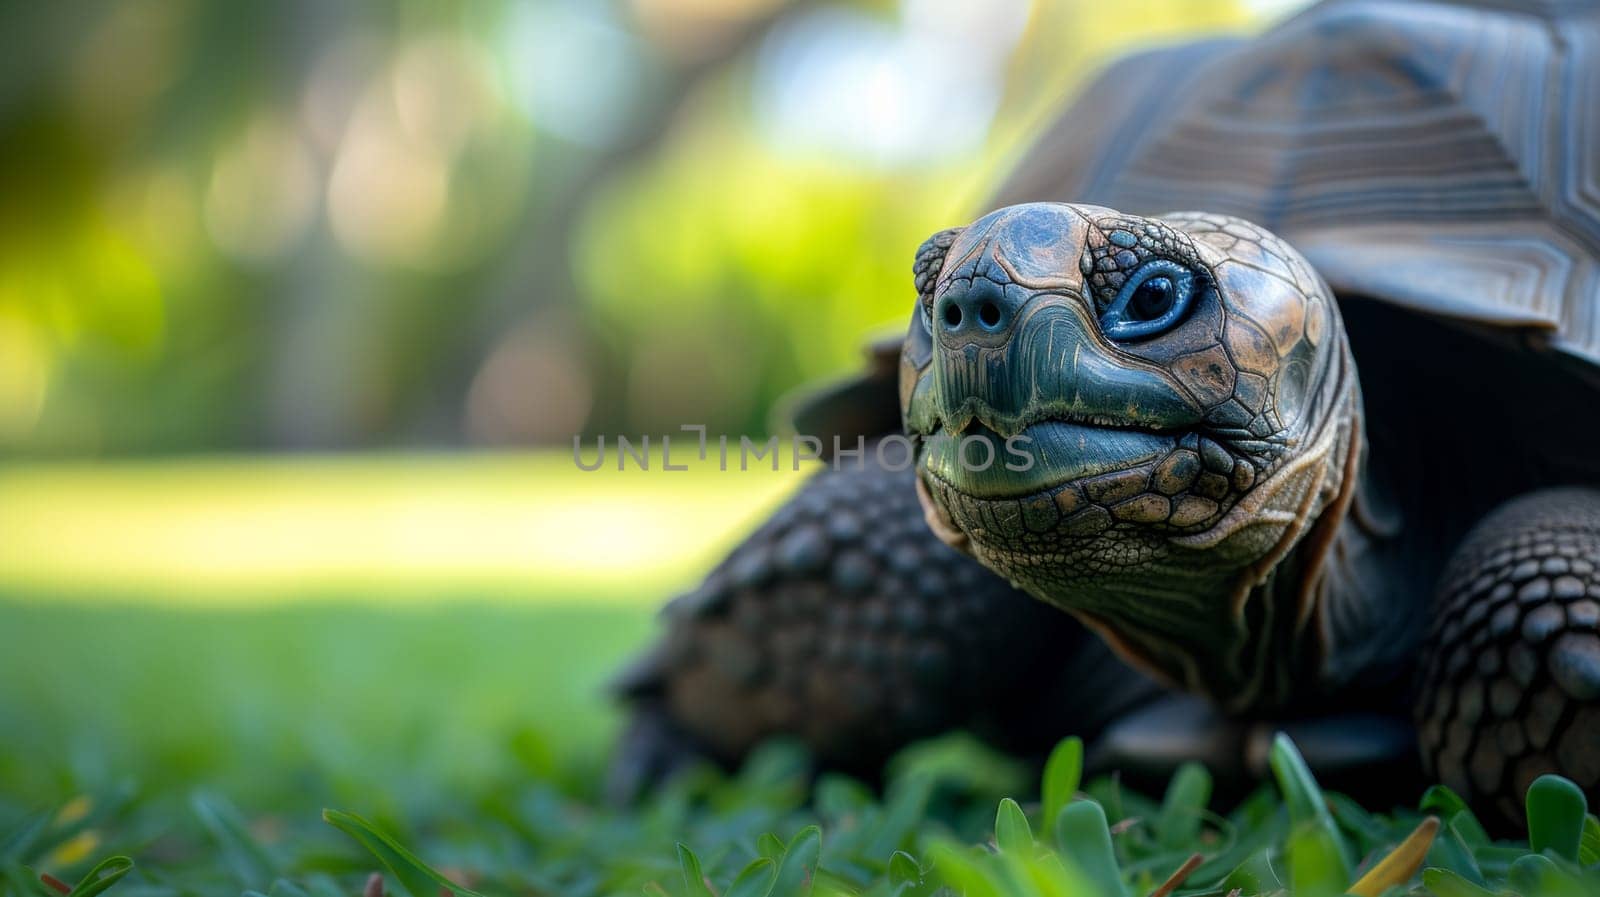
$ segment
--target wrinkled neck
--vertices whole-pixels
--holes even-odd
[[[1345,523],[1357,495],[1364,453],[1359,386],[1346,353],[1317,426],[1304,436],[1297,450],[1236,504],[1218,524],[1203,534],[1171,538],[1171,555],[1146,575],[1103,590],[1070,609],[1129,661],[1181,688],[1205,696],[1230,713],[1279,709],[1310,693],[1322,691],[1327,681],[1328,621],[1345,598],[1338,560]]]

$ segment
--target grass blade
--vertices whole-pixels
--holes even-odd
[[[1600,865],[1600,819],[1593,814],[1589,814],[1586,818],[1580,843],[1578,858],[1579,864],[1587,867]]]
[[[1261,894],[1279,890],[1283,885],[1272,865],[1270,851],[1266,848],[1262,848],[1248,856],[1225,877],[1221,884],[1222,888],[1252,894]]]
[[[1440,868],[1428,868],[1423,871],[1422,880],[1426,890],[1437,897],[1496,897],[1495,893],[1469,881],[1453,871]]]
[[[114,885],[134,868],[134,862],[128,857],[119,855],[107,858],[90,869],[70,891],[67,897],[95,897]]]
[[[864,849],[867,856],[880,857],[895,850],[909,847],[908,840],[925,813],[933,792],[933,781],[925,775],[913,775],[895,782],[889,789],[883,820],[870,841]]]
[[[1539,777],[1529,787],[1526,797],[1526,806],[1530,849],[1538,853],[1549,851],[1571,862],[1577,862],[1587,815],[1587,803],[1584,793],[1575,783],[1561,776],[1547,774]]]
[[[920,882],[922,875],[920,866],[911,855],[903,851],[896,851],[891,858],[888,867],[888,874],[891,885],[898,886]]]
[[[1453,790],[1441,783],[1428,787],[1419,801],[1418,807],[1420,811],[1438,816],[1443,819],[1452,819],[1457,813],[1470,810],[1464,800]]]
[[[1204,766],[1197,763],[1184,763],[1177,771],[1168,787],[1157,824],[1161,846],[1173,850],[1181,850],[1193,844],[1198,837],[1205,809],[1209,802],[1212,790],[1212,779]]]
[[[993,863],[983,862],[994,857],[976,857],[971,851],[952,842],[940,841],[931,846],[930,851],[935,875],[950,892],[968,897],[1005,897],[1010,890],[1000,878],[993,873]]]
[[[738,875],[725,892],[724,897],[768,897],[771,893],[778,874],[778,864],[770,858],[760,857],[748,864]]]
[[[1280,733],[1275,737],[1269,756],[1269,763],[1285,800],[1292,826],[1306,840],[1308,855],[1320,855],[1321,847],[1313,849],[1310,844],[1330,845],[1334,848],[1333,856],[1340,868],[1340,886],[1351,880],[1354,864],[1329,810],[1325,797],[1298,750],[1286,734]],[[1304,828],[1314,829],[1317,834],[1304,834]]]
[[[390,836],[368,821],[356,815],[326,808],[323,812],[324,820],[354,838],[388,868],[403,887],[414,897],[438,897],[441,888],[458,897],[483,897],[475,892],[454,883],[419,859]]]
[[[198,793],[190,797],[193,812],[222,851],[227,864],[243,886],[264,888],[279,876],[278,864],[269,851],[250,834],[247,825],[234,807],[220,797]]]
[[[1054,824],[1062,809],[1071,801],[1081,782],[1084,746],[1080,738],[1073,736],[1061,740],[1052,751],[1045,765],[1041,787],[1042,815],[1046,840],[1052,838]]]
[[[1348,893],[1361,897],[1379,897],[1386,889],[1404,884],[1415,876],[1425,860],[1440,826],[1438,818],[1430,815],[1399,845],[1374,866],[1348,889]]]
[[[1100,893],[1112,897],[1127,897],[1128,891],[1122,880],[1119,866],[1112,843],[1107,819],[1103,807],[1092,801],[1079,801],[1067,804],[1062,810],[1056,823],[1056,840],[1061,852],[1067,856],[1084,876],[1092,882]]]
[[[1288,847],[1290,885],[1289,892],[1300,897],[1335,897],[1343,893],[1350,878],[1337,835],[1314,824],[1301,824],[1292,831]]]
[[[775,862],[780,861],[787,848],[783,841],[771,832],[765,832],[757,837],[756,845],[758,856],[771,859]]]
[[[687,897],[714,897],[706,880],[697,856],[685,845],[679,842],[676,846],[680,867],[683,876]]]
[[[1592,897],[1592,893],[1581,891],[1577,881],[1564,873],[1550,857],[1540,854],[1528,854],[1515,861],[1510,868],[1507,880],[1517,893],[1533,897]]]
[[[1434,840],[1433,844],[1425,861],[1425,866],[1445,868],[1476,884],[1485,884],[1485,879],[1474,852],[1475,848],[1470,847],[1453,821]],[[1462,814],[1457,814],[1458,820]]]
[[[1034,837],[1025,815],[1016,801],[1010,798],[1005,798],[1000,801],[997,811],[995,823],[995,839],[997,847],[1003,852],[1030,855],[1034,847]]]
[[[803,895],[811,893],[820,859],[821,843],[821,830],[817,825],[811,825],[801,830],[789,843],[778,866],[778,870],[774,884],[774,892],[781,895]]]

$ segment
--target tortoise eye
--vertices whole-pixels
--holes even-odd
[[[1133,293],[1126,308],[1128,318],[1139,321],[1149,321],[1158,319],[1172,307],[1176,293],[1176,287],[1168,276],[1157,276],[1144,281]]]
[[[1167,260],[1159,259],[1150,261],[1135,271],[1128,279],[1100,317],[1101,330],[1111,339],[1132,340],[1147,338],[1166,331],[1181,321],[1197,292],[1197,277],[1183,265]]]

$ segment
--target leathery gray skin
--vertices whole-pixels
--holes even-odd
[[[1134,664],[1231,712],[1282,710],[1290,701],[1343,686],[1348,672],[1325,662],[1335,647],[1326,617],[1335,585],[1322,564],[1354,498],[1361,451],[1359,387],[1337,311],[1326,286],[1294,250],[1258,226],[1202,213],[1139,218],[1092,206],[1034,204],[1005,208],[933,240],[925,253],[920,304],[901,361],[905,428],[919,440],[919,490],[933,531],[1029,593],[1076,615]],[[1417,633],[1400,631],[1396,654],[1415,647]]]

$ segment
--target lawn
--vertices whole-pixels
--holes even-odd
[[[775,744],[732,778],[706,771],[686,777],[637,808],[608,808],[596,796],[616,715],[602,687],[619,661],[648,638],[658,599],[689,582],[751,521],[797,483],[793,473],[580,475],[565,456],[211,461],[12,467],[0,476],[0,889],[17,897],[94,897],[266,894],[276,897],[407,895],[667,894],[684,897],[817,894],[1105,895],[1267,893],[1424,893],[1443,896],[1600,894],[1600,826],[1565,782],[1544,780],[1530,796],[1533,844],[1491,841],[1455,796],[1436,788],[1412,809],[1376,816],[1319,789],[1289,743],[1278,746],[1275,781],[1239,807],[1211,807],[1205,771],[1187,768],[1163,795],[1129,795],[1111,781],[1079,782],[1074,742],[1063,742],[1039,783],[1031,773],[958,737],[916,748],[898,761],[883,794],[836,777],[808,783],[798,751]]]

